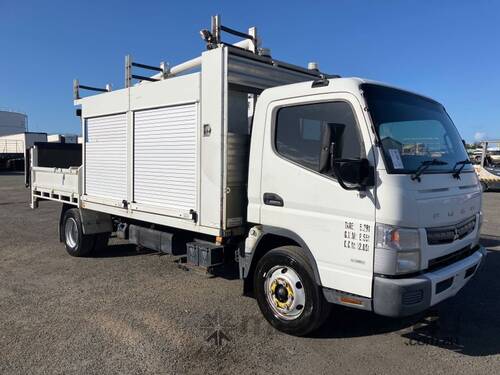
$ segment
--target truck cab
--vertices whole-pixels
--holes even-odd
[[[378,83],[356,78],[336,78],[288,85],[265,90],[259,97],[252,130],[248,191],[248,221],[255,224],[246,241],[245,258],[259,257],[259,242],[268,235],[290,239],[289,247],[297,246],[305,252],[315,282],[320,286],[326,301],[372,311],[385,316],[406,316],[422,311],[457,293],[475,273],[485,256],[485,250],[479,244],[481,220],[481,188],[458,132],[442,105],[432,99]],[[256,295],[263,294],[260,305],[265,315],[279,327],[300,318],[308,292],[298,270],[285,257],[294,258],[291,252],[280,258],[285,263],[280,266],[270,261],[253,276]],[[257,264],[256,258],[246,264]],[[248,273],[257,272],[249,267]]]

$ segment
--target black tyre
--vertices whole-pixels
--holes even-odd
[[[78,209],[74,208],[66,211],[63,220],[61,229],[66,250],[71,256],[79,257],[88,256],[93,250],[95,243],[95,235],[87,235],[83,234],[83,229],[80,214]]]
[[[320,327],[329,315],[331,306],[324,298],[321,290],[315,281],[312,269],[302,249],[295,246],[284,246],[272,250],[265,254],[259,261],[256,267],[254,277],[254,293],[261,311],[272,326],[283,332],[302,337]]]
[[[485,182],[481,181],[480,184],[481,182],[482,191],[484,192],[488,191],[488,186]]]

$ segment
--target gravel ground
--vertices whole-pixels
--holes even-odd
[[[201,373],[315,373],[390,374],[413,373],[500,374],[500,282],[497,278],[500,266],[500,193],[486,193],[484,201],[485,218],[483,243],[489,248],[488,260],[483,270],[456,297],[423,316],[400,320],[384,318],[360,311],[335,308],[328,324],[314,336],[306,338],[291,337],[274,331],[263,319],[254,300],[241,295],[241,282],[237,279],[210,277],[203,273],[180,269],[172,257],[137,251],[132,246],[112,240],[110,248],[91,258],[72,258],[58,241],[57,225],[60,206],[56,203],[40,202],[40,209],[33,211],[28,206],[28,191],[23,188],[22,176],[3,174],[0,178],[0,374],[45,374]]]

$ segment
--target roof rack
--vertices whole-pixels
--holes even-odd
[[[269,48],[260,48],[261,40],[257,35],[256,27],[250,27],[246,33],[221,24],[221,15],[211,16],[211,30],[204,29],[199,32],[208,50],[219,48],[227,48],[232,59],[233,68],[236,64],[238,69],[245,69],[247,64],[245,60],[261,66],[267,65],[279,70],[287,71],[293,74],[297,73],[309,76],[314,80],[313,87],[320,87],[328,84],[328,79],[337,78],[341,76],[322,73],[315,62],[311,62],[307,68],[292,64],[272,58]],[[200,67],[202,63],[202,55],[174,66],[162,61],[158,67],[133,61],[131,55],[126,55],[125,60],[125,88],[149,82],[155,82],[174,77]],[[80,93],[81,89],[100,92],[111,92],[111,85],[102,88],[80,85],[77,79],[74,84],[74,100],[81,99]],[[233,43],[223,42],[222,33],[230,34],[244,39]],[[133,67],[158,72],[150,76],[134,74]],[[263,84],[260,90],[270,86]],[[259,73],[263,75],[262,67]]]
[[[77,100],[81,98],[80,94],[80,90],[85,90],[99,92],[108,92],[112,91],[111,85],[110,84],[106,84],[105,88],[99,88],[85,85],[81,85],[79,84],[79,80],[75,79],[73,81],[73,92],[74,100]]]
[[[138,79],[136,80],[155,82],[167,78],[169,71],[168,63],[167,65],[164,61],[160,63],[159,67],[133,62],[130,54],[125,57],[125,87],[127,88],[132,86],[132,79]],[[134,67],[149,70],[155,71],[161,73],[157,79],[156,76],[152,77],[133,74],[132,69]]]
[[[231,45],[248,50],[254,53],[259,53],[259,48],[260,42],[257,36],[257,29],[254,27],[249,28],[248,33],[245,33],[226,26],[222,25],[221,20],[221,16],[217,14],[211,18],[211,31],[204,29],[199,32],[202,38],[207,44],[207,49],[211,49],[216,48],[226,43],[223,42],[221,36],[222,32],[224,32],[243,38],[244,40],[238,43]]]

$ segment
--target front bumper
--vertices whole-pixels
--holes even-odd
[[[478,250],[468,257],[450,265],[440,269],[410,278],[395,279],[378,276],[374,277],[372,308],[375,313],[386,316],[395,317],[399,317],[412,315],[421,312],[454,295],[468,282],[481,266],[486,257],[486,251],[484,247],[479,246]]]

